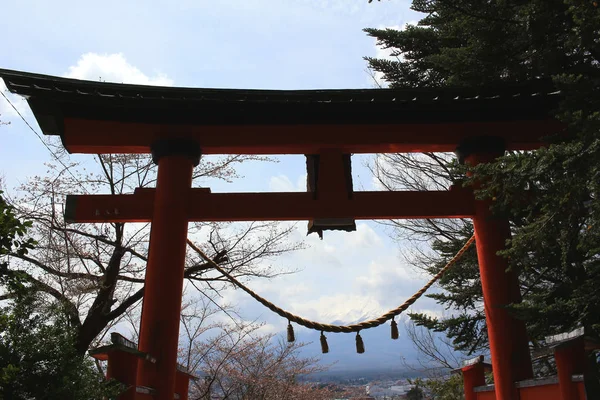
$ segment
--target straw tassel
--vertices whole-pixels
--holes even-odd
[[[326,336],[324,334],[322,330],[320,337],[320,342],[323,355],[329,352],[329,349]]]
[[[287,334],[287,341],[290,342],[290,343],[295,341],[295,336],[293,328],[290,321],[288,321]]]
[[[393,318],[391,322],[391,339],[396,340],[399,338],[399,333],[397,324],[394,318]]]
[[[364,344],[362,338],[359,333],[360,332],[357,332],[356,339],[356,347],[357,353],[361,354],[365,352],[365,349]]]

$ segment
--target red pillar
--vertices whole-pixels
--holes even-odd
[[[181,371],[177,371],[175,387],[175,393],[179,393],[179,400],[188,400],[189,384],[190,378],[191,380],[191,375]]]
[[[197,144],[181,141],[161,141],[152,148],[154,161],[158,163],[158,173],[150,240],[150,248],[145,280],[145,289],[140,332],[139,350],[149,354],[157,360],[155,364],[141,359],[138,364],[137,385],[156,389],[155,400],[172,400],[174,396],[180,315],[188,225],[187,214],[193,167],[199,162],[199,152]],[[138,396],[139,399],[148,397]]]
[[[463,377],[465,400],[476,400],[477,396],[473,389],[476,387],[485,385],[485,377],[484,362],[478,362],[474,364],[464,367],[461,369]]]
[[[578,400],[579,396],[577,383],[572,381],[572,376],[576,374],[583,374],[587,363],[583,337],[575,339],[571,342],[560,345],[554,349],[554,356],[556,364],[560,390],[562,400]]]
[[[476,200],[474,222],[478,260],[483,292],[485,313],[492,361],[496,400],[509,400],[518,399],[518,394],[514,386],[515,382],[533,377],[527,334],[524,322],[512,317],[504,307],[509,304],[521,302],[521,297],[517,274],[513,271],[507,271],[509,266],[506,259],[497,255],[497,251],[504,250],[506,241],[511,237],[508,220],[495,217],[490,210],[491,200]],[[504,142],[499,138],[482,137],[465,141],[457,150],[460,159],[471,166],[492,161],[504,153]]]
[[[118,350],[113,350],[108,353],[107,373],[106,376],[107,380],[114,379],[128,386],[127,390],[119,396],[119,400],[133,400],[135,395],[135,390],[136,374],[138,358],[136,355],[124,351]]]

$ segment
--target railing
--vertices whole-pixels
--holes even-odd
[[[554,356],[558,375],[537,379],[526,380],[515,383],[515,389],[520,400],[587,400],[584,382],[584,374],[586,366],[586,352],[600,347],[600,345],[585,337],[583,328],[574,331],[546,337],[546,347],[538,350],[533,354],[539,357]],[[466,361],[461,369],[463,376],[466,400],[497,400],[494,385],[485,385],[485,372],[491,370],[491,365],[484,363],[483,355]]]

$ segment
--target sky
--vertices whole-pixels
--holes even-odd
[[[81,79],[185,87],[287,89],[346,88],[370,88],[376,85],[367,71],[363,56],[386,56],[386,52],[361,30],[367,27],[401,27],[421,17],[409,9],[410,2],[405,0],[386,0],[369,4],[366,0],[231,0],[227,2],[199,0],[154,1],[52,2],[24,0],[3,3],[0,34],[4,38],[0,58],[0,68],[12,69]],[[299,223],[290,240],[304,241],[306,249],[283,256],[275,262],[300,272],[266,281],[251,281],[249,286],[283,308],[307,318],[323,322],[351,323],[374,317],[400,304],[422,286],[428,278],[413,271],[401,256],[402,245],[394,242],[381,223],[359,221],[355,233],[327,232],[322,242],[314,235],[306,237],[306,223]],[[11,124],[1,126],[0,170],[9,189],[25,182],[29,176],[45,172],[44,162],[51,160],[48,151],[4,99],[0,98],[0,114],[3,121]],[[296,191],[305,189],[305,166],[303,156],[281,156],[278,163],[252,163],[240,165],[238,172],[243,177],[229,184],[214,181],[213,191]],[[224,300],[238,305],[244,319],[265,322],[265,332],[282,332],[287,322],[263,308],[239,290],[225,293]],[[366,167],[372,156],[353,156],[354,189],[379,190]],[[35,130],[41,132],[25,102],[7,93],[2,82],[0,87]],[[443,311],[430,299],[422,299],[412,309],[438,315]],[[313,337],[300,328],[296,333],[300,340]],[[390,341],[387,352],[393,356],[397,345]],[[335,340],[330,338],[330,347],[335,348]],[[335,361],[334,351],[327,361]],[[77,161],[86,156],[72,156]],[[389,327],[381,327],[387,334]]]

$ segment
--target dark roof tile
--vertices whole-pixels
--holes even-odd
[[[162,87],[86,81],[1,69],[0,74],[10,91],[26,97],[44,133],[57,135],[56,127],[60,127],[65,117],[132,122],[214,125],[289,124],[362,124],[433,123],[475,121],[526,120],[546,118],[557,103],[561,93],[547,80],[537,80],[521,84],[504,84],[500,86],[473,88],[369,89],[288,90],[226,89]]]

